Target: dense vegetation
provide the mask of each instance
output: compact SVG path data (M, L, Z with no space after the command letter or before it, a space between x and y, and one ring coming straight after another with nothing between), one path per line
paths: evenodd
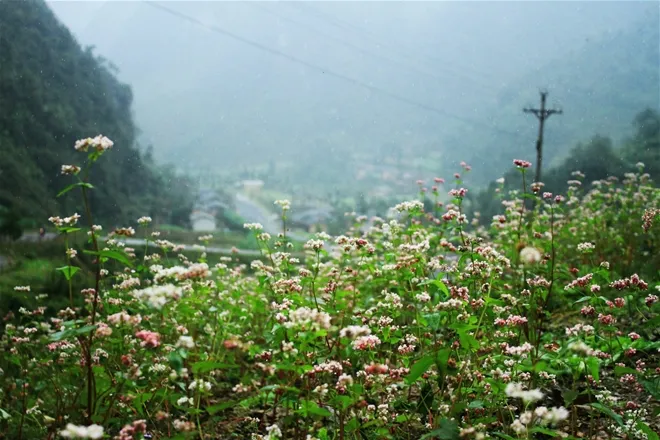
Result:
M516 160L521 191L503 194L506 212L487 227L472 227L462 210L466 191L459 178L448 192L452 203L426 211L418 199L398 204L399 220L376 220L373 227L363 229L365 218L355 218L354 228L335 238L322 233L306 243L307 259L293 258L285 235L272 237L250 223L264 255L247 266L230 257L210 266L202 247L195 258L179 254L173 243L158 241L161 252L128 248L121 240L137 234L130 225L119 229L106 241L89 216L87 228L77 216L51 218L65 242L68 265L57 269L69 286L68 305L58 311L47 307L47 293L21 284L14 289L32 304L4 317L0 345L0 437L22 440L34 438L196 439L360 439L611 438L657 440L660 388L658 349L660 268L646 264L660 249L660 193L640 163L636 172L601 181L588 191L573 182L565 195L539 191L529 184L529 162ZM85 170L110 153L101 139L89 140ZM74 167L70 192L80 192L88 207L90 187ZM138 234L151 237L149 217L137 220ZM82 274L89 275L89 284L82 290L73 287ZM284 219L290 211L289 201L278 201ZM78 264L78 255L92 256L89 264ZM83 236L83 244L71 247L75 236ZM534 201L529 210L522 200Z
M60 23L42 0L19 1L0 1L0 151L2 158L0 165L0 207L4 208L5 217L23 218L23 226L33 227L52 214L81 211L81 206L75 199L55 197L62 182L61 165L73 158L71 150L63 147L90 132L100 132L112 137L116 145L114 159L101 164L91 181L100 188L93 194L91 202L101 224L118 224L141 213L148 213L160 222L185 223L191 206L187 181L169 169L154 165L150 152L140 149L135 142L137 131L131 116L132 93L130 87L117 81L111 65L93 54L92 48L82 49L64 26Z

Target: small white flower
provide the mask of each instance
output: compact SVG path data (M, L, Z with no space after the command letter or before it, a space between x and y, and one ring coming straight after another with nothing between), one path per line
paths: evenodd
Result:
M182 347L184 348L191 349L195 347L195 344L193 338L189 336L180 336L178 341L177 344L178 347Z
M69 423L64 430L60 431L60 435L65 438L94 439L102 439L104 430L103 427L95 424L91 425L87 427L83 426L77 426Z
M541 261L542 256L539 250L533 247L526 247L521 250L519 255L520 259L523 263L528 265L537 263Z

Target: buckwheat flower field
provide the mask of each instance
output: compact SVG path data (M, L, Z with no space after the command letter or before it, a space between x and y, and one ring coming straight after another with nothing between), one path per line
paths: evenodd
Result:
M321 232L306 243L304 255L293 254L287 232L271 237L257 224L245 224L257 236L262 256L245 266L234 256L210 266L202 246L194 259L178 253L178 247L164 240L156 241L158 248L129 249L122 240L127 237L152 237L151 218L142 217L107 234L94 221L90 201L92 165L116 148L108 137L100 136L75 142L84 163L61 167L75 182L61 192L79 192L87 212L49 219L63 237L67 265L58 269L69 284L69 307L57 311L44 306L31 286L16 286L14 290L34 299L35 306L3 317L0 364L0 437L11 439L293 439L298 440L610 438L657 440L660 388L658 266L641 274L637 269L659 260L655 253L660 247L660 194L642 165L624 179L593 182L577 171L567 194L550 194L527 174L531 163L521 159L512 161L520 170L519 191L501 195L507 213L495 217L487 229L466 215L460 173L453 182L437 178L432 193L448 193L450 201L426 213L420 200L403 201L390 219L355 218L354 227L336 238ZM76 263L81 254L92 255L93 284L74 292L72 280L84 270ZM87 237L87 245L79 250L68 246L72 236ZM286 225L290 202L276 201Z

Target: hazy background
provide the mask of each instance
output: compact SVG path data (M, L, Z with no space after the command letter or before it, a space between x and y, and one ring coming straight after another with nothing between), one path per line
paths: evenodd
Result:
M625 108L626 90L606 90L612 71L599 65L615 49L610 42L632 35L639 39L623 51L642 52L658 48L657 35L635 35L635 29L658 23L658 2L535 1L427 2L220 2L177 1L158 3L182 15L174 15L145 2L79 2L57 1L48 4L82 44L95 46L95 52L117 65L119 79L131 85L134 95L134 112L142 145L153 145L156 158L199 169L234 170L269 164L272 172L287 170L289 164L306 167L286 174L297 182L328 170L339 181L354 177L361 163L382 162L390 150L403 157L412 174L431 173L415 161L445 172L464 158L489 179L504 171L493 168L492 157L502 147L532 160L537 126L535 119L520 110L525 104L538 105L538 87L548 87L550 103L563 106L565 114L550 121L547 130L547 155L568 150L574 143L595 133L623 137L635 113L645 106L658 107L658 88L647 89ZM572 103L602 107L597 98L607 95L616 111L603 115L597 110L588 112ZM558 137L567 121L580 121L581 129ZM648 72L648 84L658 83L657 68ZM225 31L264 47L260 49L221 32ZM583 60L588 51L599 55L598 60ZM511 157L504 153L501 163L510 163ZM622 59L613 61L627 69ZM584 63L571 62L571 55Z

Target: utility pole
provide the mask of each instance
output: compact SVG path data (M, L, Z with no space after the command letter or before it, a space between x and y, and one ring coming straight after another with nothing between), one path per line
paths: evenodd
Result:
M536 146L537 157L536 160L536 169L535 182L541 182L542 156L542 152L544 129L545 122L552 114L561 114L564 112L560 109L546 109L546 100L548 92L544 90L540 91L541 101L540 109L528 108L522 109L526 113L531 113L535 115L539 121L539 131Z

